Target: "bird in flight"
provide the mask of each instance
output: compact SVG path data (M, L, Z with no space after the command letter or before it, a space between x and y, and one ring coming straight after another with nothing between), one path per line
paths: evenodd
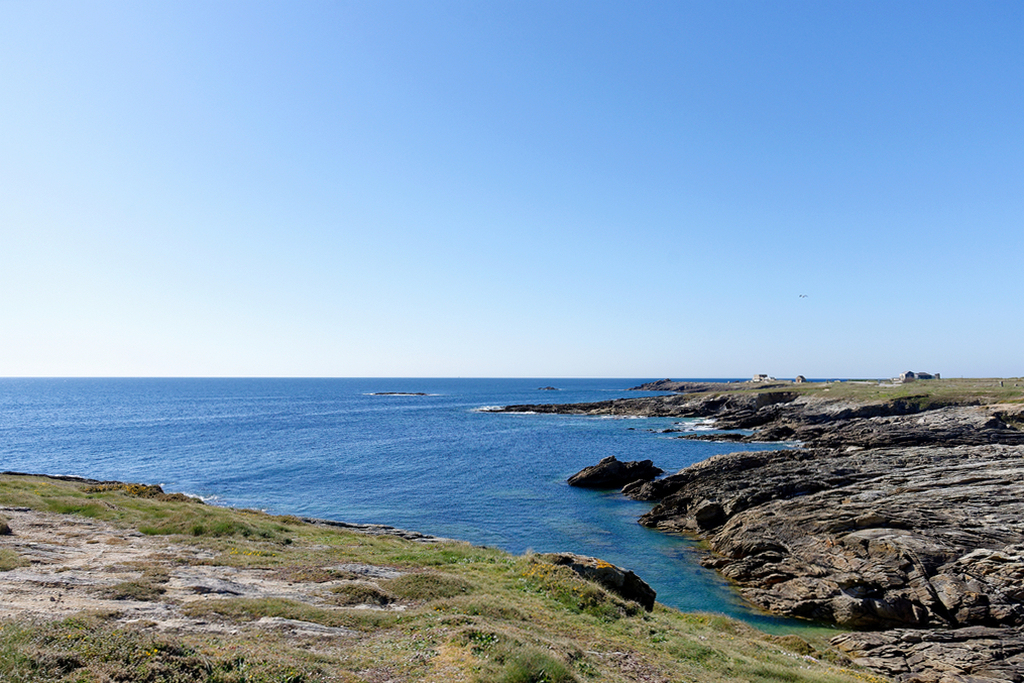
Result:
M799 297L800 298L808 298L808 295L804 294L800 294Z

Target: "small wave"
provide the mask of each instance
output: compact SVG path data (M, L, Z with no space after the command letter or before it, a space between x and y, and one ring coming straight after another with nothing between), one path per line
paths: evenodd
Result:
M470 409L469 412L480 413L502 413L508 415L537 415L542 414L535 411L521 411L519 410L506 412L507 406L495 405L497 406L483 406Z
M675 425L681 428L679 431L686 432L699 432L716 431L715 423L714 419L708 418L698 418L691 421L680 422L676 422Z
M186 492L182 492L184 495L199 499L205 504L217 506L222 505L220 496L211 494L212 495L204 496Z

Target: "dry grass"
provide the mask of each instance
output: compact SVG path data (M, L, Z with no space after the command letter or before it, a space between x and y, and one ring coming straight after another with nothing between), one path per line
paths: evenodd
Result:
M959 379L922 380L901 384L894 384L889 380L854 380L824 383L818 382L801 383L775 382L771 386L743 385L739 388L731 387L721 393L747 392L762 393L777 391L790 391L805 395L816 395L826 398L865 402L908 400L919 402L922 408L955 405L979 405L1024 402L1024 378L994 378L982 379Z
M658 605L651 614L558 566L461 543L421 544L302 523L295 519L135 495L128 489L86 491L81 485L29 477L0 477L0 505L27 506L43 510L73 510L121 527L167 534L168 548L202 549L203 571L253 572L303 588L299 598L206 596L176 603L162 591L195 553L164 553L136 567L140 578L115 586L128 600L159 602L180 619L190 619L208 630L162 631L159 624L126 623L118 613L87 614L51 621L13 620L0 627L0 680L16 682L59 681L255 681L299 683L317 681L639 681L851 683L872 677L843 668L822 634L807 632L800 637L774 638L727 618L683 613ZM360 566L381 571L359 574Z

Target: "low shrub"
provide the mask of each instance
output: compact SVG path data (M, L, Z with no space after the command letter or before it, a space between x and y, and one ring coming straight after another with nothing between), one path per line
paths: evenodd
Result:
M510 657L498 679L498 683L571 683L577 680L563 663L549 654L540 650L532 648L526 648Z
M383 582L383 587L396 596L404 599L427 601L453 597L470 593L473 589L473 585L465 579L455 576L439 573L426 572L422 573L411 573Z
M163 587L146 581L125 581L101 590L99 594L109 599L120 600L153 601L157 599L167 591Z
M13 550L8 548L0 549L0 571L9 571L22 566L28 566L30 563L28 559L23 557Z
M351 582L330 588L331 596L329 601L334 604L345 606L356 605L369 605L384 606L394 601L394 597L376 586L365 582Z

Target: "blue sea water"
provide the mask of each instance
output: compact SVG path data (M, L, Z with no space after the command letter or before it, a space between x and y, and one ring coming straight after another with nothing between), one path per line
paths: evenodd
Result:
M752 612L721 578L699 566L694 542L641 527L636 521L651 505L626 499L616 492L575 489L565 483L567 476L612 454L622 460L650 459L669 473L717 454L736 450L737 446L675 439L656 430L679 426L680 420L492 413L481 407L529 403L571 403L650 394L625 391L646 379L0 379L0 470L45 473L161 484L167 490L197 494L212 503L361 523L380 523L501 548L515 553L565 551L597 556L637 572L656 589L659 601L683 610L721 612L773 631L793 630L796 625ZM774 448L779 445L751 445L744 449ZM389 395L385 392L422 393L427 395ZM560 391L537 391L552 384Z

